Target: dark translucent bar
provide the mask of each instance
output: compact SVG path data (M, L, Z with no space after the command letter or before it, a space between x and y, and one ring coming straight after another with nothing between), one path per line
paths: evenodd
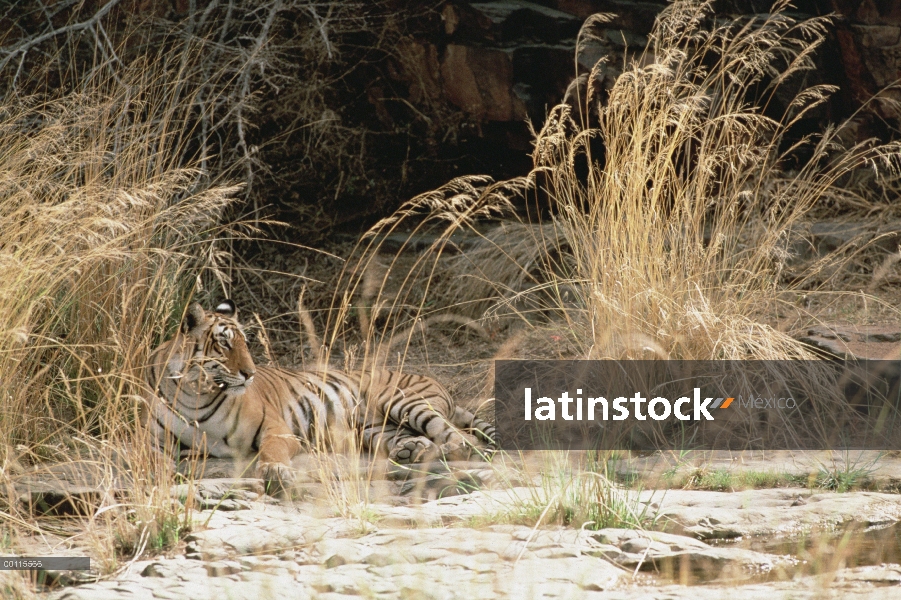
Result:
M90 557L35 557L13 556L0 557L0 570L90 570Z
M562 360L508 360L495 362L495 413L498 445L505 450L746 450L901 450L901 360L800 361Z

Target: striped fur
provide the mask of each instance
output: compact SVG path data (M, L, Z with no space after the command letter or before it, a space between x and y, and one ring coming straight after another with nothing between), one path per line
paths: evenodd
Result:
M234 305L228 300L209 313L196 304L189 309L179 333L152 353L147 372L149 395L145 422L153 429L158 440L172 452L203 451L215 457L247 457L259 455L258 473L269 481L291 481L290 460L302 450L312 448L348 449L353 438L362 442L362 448L405 464L440 456L453 460L493 452L494 427L454 404L447 391L433 379L424 376L380 370L370 373L332 370L321 372L300 371L274 367L255 367L250 356Z

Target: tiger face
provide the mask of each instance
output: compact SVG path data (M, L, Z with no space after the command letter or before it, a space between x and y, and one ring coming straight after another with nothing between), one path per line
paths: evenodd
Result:
M218 305L213 312L206 312L197 302L189 308L181 327L181 361L177 355L169 363L169 371L175 371L173 378L182 378L181 385L190 385L196 395L224 392L230 395L239 395L244 393L252 382L256 369L247 347L244 333L237 320L237 309L232 301L226 300Z

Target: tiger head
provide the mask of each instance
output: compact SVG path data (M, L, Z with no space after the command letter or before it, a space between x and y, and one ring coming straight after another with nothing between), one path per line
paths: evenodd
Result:
M251 383L256 370L246 343L245 335L237 319L237 308L231 300L224 300L211 312L206 311L196 302L188 308L177 336L157 350L165 355L165 379L176 382L179 388L189 386L196 395L224 391L236 395L243 394Z

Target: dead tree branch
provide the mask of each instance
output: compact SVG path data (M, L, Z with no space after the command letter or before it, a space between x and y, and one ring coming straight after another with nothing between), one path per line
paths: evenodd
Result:
M6 55L0 62L0 72L19 54L22 53L22 62L29 50L46 41L62 34L69 34L94 28L121 0L110 0L105 4L91 18L84 21L64 26L34 37L28 38L10 47L0 49L0 54Z

